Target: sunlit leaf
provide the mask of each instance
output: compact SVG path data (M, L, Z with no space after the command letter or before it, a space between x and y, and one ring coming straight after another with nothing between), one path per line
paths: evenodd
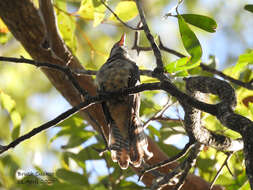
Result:
M76 27L74 18L73 18L69 15L65 13L67 12L66 3L67 2L60 1L56 1L57 3L57 8L58 6L61 10L56 9L56 11L58 23L59 30L65 42L71 49L74 53L76 50L76 46L75 29ZM66 11L66 12L60 11L62 10Z
M247 53L240 55L238 61L240 63L245 63L243 62L249 63L253 63L253 50L252 50Z
M21 117L19 113L15 110L11 112L11 119L13 123L14 126L20 126L21 122Z
M77 13L84 19L90 20L94 20L93 25L95 27L99 25L103 20L105 15L105 10L106 10L105 6L100 2L102 1L96 0L83 0L79 9Z
M5 110L6 109L9 113L10 112L15 108L16 104L14 100L8 95L3 92L0 91L0 98L1 104Z
M251 51L240 55L236 64L233 68L232 66L232 70L229 74L235 78L238 78L240 73L245 70L247 65L253 63L253 51Z
M77 127L83 125L84 125L83 119L79 114L78 112L77 114L75 114L67 119L58 124L58 126L65 127Z
M19 137L20 132L21 118L21 117L18 111L16 111L16 103L9 95L4 93L5 92L0 91L0 102L3 108L7 110L9 112L11 120L13 125L12 130L12 139L14 140L18 137Z
M21 118L20 114L16 111L12 111L14 112L11 112L10 117L11 115L11 119L13 123L12 138L14 140L19 137L20 133Z
M202 29L208 32L215 32L217 27L216 21L211 18L203 15L191 14L181 14L181 15L185 21L186 22L197 27Z
M193 31L190 28L184 20L182 16L180 15L178 15L178 20L179 28L181 36L182 41L184 46L186 50L191 56L191 61L192 63L196 63L200 59L202 55L202 51L200 43Z
M81 5L77 13L81 15L80 16L84 19L88 19L92 20L94 17L94 7L92 1L93 0L83 0L81 3Z
M249 5L245 5L244 9L248 11L253 13L253 5L251 4L247 4Z
M192 60L187 57L182 57L184 58L177 59L177 60L170 63L166 64L164 68L165 68L165 70L169 73L174 73L187 70L199 66L200 62L200 60L194 63L192 63Z
M136 5L134 1L122 1L120 2L119 2L114 11L118 17L122 20L126 22L132 19L138 15L138 11ZM116 17L112 14L111 15L109 18L109 20L117 21Z

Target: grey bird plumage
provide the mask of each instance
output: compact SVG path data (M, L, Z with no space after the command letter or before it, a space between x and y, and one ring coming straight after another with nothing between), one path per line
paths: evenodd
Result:
M144 132L143 126L139 118L140 100L140 94L138 93L133 95L121 96L102 103L103 110L108 124L110 133L109 136L109 146L111 153L112 160L118 163L121 168L124 169L128 168L130 162L135 167L139 167L141 164L145 156L149 159L154 155L148 151L148 143L147 138ZM137 85L140 81L140 77L139 70L134 61L129 58L127 49L124 45L125 36L122 36L121 40L115 44L111 50L109 58L103 66L99 70L96 76L96 82L98 89L98 93L114 92L124 88L133 87Z

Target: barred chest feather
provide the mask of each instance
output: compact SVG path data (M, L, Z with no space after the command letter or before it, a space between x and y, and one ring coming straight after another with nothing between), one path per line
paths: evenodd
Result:
M128 83L131 76L131 70L135 70L134 69L135 64L127 60L121 59L117 59L113 61L105 64L104 64L98 72L97 75L96 80L99 91L110 92L117 91L123 88L127 88L128 87Z

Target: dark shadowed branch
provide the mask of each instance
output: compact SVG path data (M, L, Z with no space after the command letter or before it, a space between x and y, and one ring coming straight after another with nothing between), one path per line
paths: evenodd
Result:
M151 33L147 23L146 20L143 9L141 2L141 0L137 0L135 1L138 9L141 21L143 26L144 31L149 42L154 53L156 60L157 67L156 68L154 71L160 73L162 73L164 71L163 67L162 56L161 58L161 53L156 43L155 42L153 35Z

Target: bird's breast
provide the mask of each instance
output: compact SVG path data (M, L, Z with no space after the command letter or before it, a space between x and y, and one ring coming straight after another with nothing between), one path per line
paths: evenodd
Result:
M123 88L127 88L129 79L131 76L131 70L133 67L133 65L123 60L117 60L111 63L104 64L98 72L96 79L98 84L97 84L100 89L106 92L110 92L117 91Z

